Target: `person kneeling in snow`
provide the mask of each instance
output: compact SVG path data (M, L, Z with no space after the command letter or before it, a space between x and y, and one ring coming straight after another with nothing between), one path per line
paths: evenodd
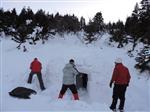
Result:
M30 65L30 67L31 71L28 79L28 83L31 83L32 82L32 78L34 74L36 74L38 78L40 85L41 90L45 90L45 89L42 78L41 70L42 68L42 64L39 62L37 58L34 58L34 59Z
M59 97L57 98L63 98L63 96L68 88L70 89L73 94L74 98L74 100L79 100L79 98L76 86L74 83L75 77L76 74L77 76L78 72L75 68L74 60L72 59L71 59L68 64L66 64L63 70L63 84L61 90L59 94Z
M121 58L117 58L115 61L115 66L112 77L110 83L110 88L112 87L112 83L114 83L113 94L113 99L112 103L110 107L110 109L114 111L116 110L116 106L118 98L120 99L120 103L119 108L120 112L122 112L124 107L125 99L125 95L126 89L129 84L130 80L130 74L128 68L126 67L122 64L122 60Z

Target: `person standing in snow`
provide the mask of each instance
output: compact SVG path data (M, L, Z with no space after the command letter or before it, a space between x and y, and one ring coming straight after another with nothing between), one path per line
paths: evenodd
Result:
M61 90L59 94L59 97L57 98L61 98L62 100L63 96L68 88L70 89L74 97L74 100L79 100L79 98L76 86L74 83L75 77L78 73L78 72L75 67L74 60L72 59L70 59L69 63L65 65L65 66L63 70L63 84Z
M44 84L43 83L41 69L42 69L42 65L40 61L36 58L34 58L34 59L30 65L31 72L30 72L28 80L28 83L31 83L32 82L32 78L34 74L36 74L38 78L40 85L41 90L45 90Z
M112 105L111 103L110 109L114 111L116 110L116 108L117 100L120 99L120 103L119 108L120 111L123 111L124 107L125 99L125 95L126 89L129 85L130 79L131 78L128 68L126 67L122 64L122 60L121 58L117 58L115 61L115 67L113 71L112 77L109 85L111 89L113 83L114 83L113 94L112 99L113 97Z

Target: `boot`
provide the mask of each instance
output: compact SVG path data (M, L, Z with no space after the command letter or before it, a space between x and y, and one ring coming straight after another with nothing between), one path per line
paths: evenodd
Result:
M78 93L74 94L73 93L74 99L75 100L79 100L79 98Z
M113 98L112 104L111 104L110 108L111 110L116 109L117 101L119 99Z
M62 99L63 97L62 93L61 95L60 93L58 98Z

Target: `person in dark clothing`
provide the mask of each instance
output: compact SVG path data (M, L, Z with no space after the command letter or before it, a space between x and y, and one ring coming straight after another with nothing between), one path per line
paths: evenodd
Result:
M41 74L42 65L37 58L34 58L34 59L30 65L31 72L30 72L28 80L28 83L31 83L32 82L32 78L34 74L36 74L38 78L40 85L41 90L45 90L44 84L42 78L42 72Z
M110 109L114 111L116 110L116 108L117 100L120 99L120 103L119 108L120 111L123 111L125 102L125 94L126 90L129 85L130 79L131 78L128 68L123 65L122 63L122 59L121 58L117 58L119 59L116 59L115 64L115 66L111 80L109 85L111 89L113 83L114 83L113 94L112 99L113 97L112 105L111 103Z
M74 100L79 100L79 98L76 86L74 83L75 77L78 73L78 72L75 68L74 61L75 60L71 59L68 64L66 64L63 70L63 84L59 94L59 97L57 98L63 98L63 96L68 88L70 89L74 97Z

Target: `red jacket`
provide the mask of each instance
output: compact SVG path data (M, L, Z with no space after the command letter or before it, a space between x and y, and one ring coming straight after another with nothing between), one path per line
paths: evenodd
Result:
M38 60L34 60L30 65L30 68L32 72L41 72L42 66L42 65Z
M130 81L130 77L131 79L130 74L128 68L123 65L124 64L118 63L120 64L116 64L116 65L113 72L112 79L111 81L116 83L114 84L128 84Z

